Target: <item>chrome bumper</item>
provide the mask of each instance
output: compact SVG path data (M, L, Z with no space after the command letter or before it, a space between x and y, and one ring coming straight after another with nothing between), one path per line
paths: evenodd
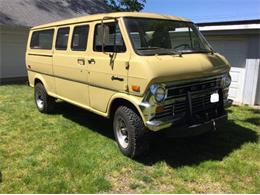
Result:
M159 121L159 120L154 121L156 120L152 121L148 121L147 120L146 125L148 128L149 129L153 131L158 131L162 129L168 128L168 127L172 126L173 122L173 120L164 121L162 120Z
M229 99L225 100L224 101L224 108L227 108L232 106L233 102L233 100Z
M206 122L202 123L195 124L190 126L174 127L166 129L162 131L167 137L187 137L200 135L205 133L208 132L217 130L222 125L227 121L227 116L226 114L221 116Z
M145 124L148 129L152 131L158 131L164 129L166 129L172 126L173 126L174 122L178 120L178 118L171 117L167 117L159 120L149 120L149 119L150 116L155 113L155 108L150 105L146 103L147 104L141 104L140 107L143 113L144 117L144 118L148 119L147 121L146 119ZM213 119L204 123L196 124L195 124L189 127L201 126L206 123L214 122L220 119L227 118L226 115L223 115L223 116ZM231 107L233 100L228 99L223 102L224 109L225 108ZM188 126L187 128L189 128Z

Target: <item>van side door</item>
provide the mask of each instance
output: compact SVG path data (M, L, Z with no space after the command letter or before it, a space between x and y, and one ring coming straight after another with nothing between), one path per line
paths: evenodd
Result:
M127 93L128 91L127 81L128 71L128 65L130 57L130 52L127 50L125 42L121 32L120 22L115 22L114 20L111 22L108 21L104 22L104 30L100 21L94 22L92 23L91 34L93 36L92 45L92 50L90 56L88 56L89 86L90 84L89 91L90 103L91 107L99 111L103 112L107 112L107 104L112 96L117 92ZM103 52L102 49L102 38L104 34L104 39ZM104 33L102 36L102 31Z
M64 99L69 101L80 106L85 107L89 105L88 82L88 76L86 68L87 46L89 27L86 23L85 25L74 25L65 27L61 27L57 29L56 43L54 53L53 66L56 84L57 95Z
M30 85L33 85L34 80L31 79L34 79L34 74L40 74L44 80L45 84L45 87L49 94L50 93L55 94L55 82L53 76L53 44L54 30L55 29L51 28L50 29L46 29L31 31L29 36L26 54L26 63Z

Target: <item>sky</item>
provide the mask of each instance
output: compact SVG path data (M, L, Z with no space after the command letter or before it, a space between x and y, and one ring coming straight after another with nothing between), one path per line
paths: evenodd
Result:
M143 11L146 12L151 12L172 15L183 17L193 20L195 22L212 22L241 20L256 19L260 19L260 0L148 0Z

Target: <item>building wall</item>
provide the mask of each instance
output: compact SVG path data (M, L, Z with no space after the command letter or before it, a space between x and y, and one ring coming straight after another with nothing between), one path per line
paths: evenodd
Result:
M247 52L248 48L248 41L247 37L243 36L235 36L223 35L225 36L219 35L216 35L212 36L208 36L207 38L211 45L213 46L214 50L218 52L226 57L230 63L232 67L230 73L232 78L232 82L230 88L229 94L229 98L233 99L236 102L241 103L243 100L243 95L245 75L246 59Z
M235 37L229 36L209 36L207 38L214 49L215 50L226 57L229 61L232 66L232 67L243 68L245 67L246 61L246 57L248 49L248 38L244 36L239 36Z
M238 103L251 104L249 105L260 104L260 75L259 71L260 47L260 38L259 31L218 31L212 32L202 32L206 37L215 50L223 55L228 59L231 64L232 68L231 69L232 83L230 87L230 92L229 97Z
M0 82L1 84L2 72L2 27L0 24Z
M256 94L256 98L255 103L256 105L260 105L260 69L259 67L258 74L259 75L258 78L257 89Z
M1 71L0 78L0 82L7 82L27 77L27 74L25 66L25 54L27 42L28 33L28 29L19 27L3 27L0 29L1 41L1 56L0 65Z
M254 59L256 63L258 63L258 76L256 94L255 103L256 105L260 105L260 63L259 65L260 61L260 31L259 29L258 33L252 36L250 36L249 40L249 44L250 46L248 52L248 58L250 59ZM255 65L257 66L257 64Z

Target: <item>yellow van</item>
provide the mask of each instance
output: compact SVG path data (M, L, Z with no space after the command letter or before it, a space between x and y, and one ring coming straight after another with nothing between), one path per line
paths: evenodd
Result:
M177 17L146 13L132 13L120 13L99 14L75 18L34 27L30 30L26 55L26 63L30 86L34 88L36 106L41 113L50 113L54 108L56 99L60 99L113 120L113 126L115 138L122 153L130 157L134 157L141 154L149 148L149 132L162 130L174 134L178 133L188 135L198 134L210 130L215 130L218 123L227 120L226 108L231 105L228 95L231 78L229 74L230 66L227 60L222 56L215 52L193 23L189 20Z

